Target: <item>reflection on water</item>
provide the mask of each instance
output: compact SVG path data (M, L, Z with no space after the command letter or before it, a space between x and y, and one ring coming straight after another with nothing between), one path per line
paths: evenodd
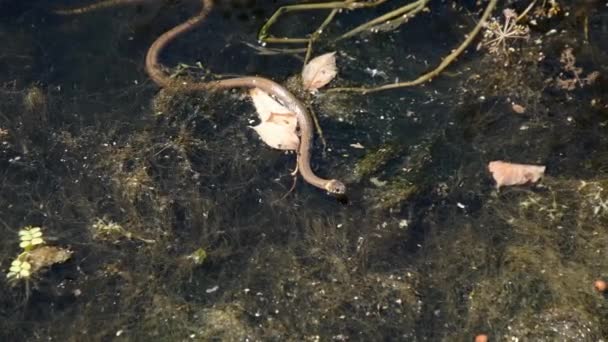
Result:
M481 332L499 339L593 341L608 338L606 298L593 290L593 281L606 278L608 158L605 126L608 109L606 66L608 10L596 2L535 6L528 40L517 41L505 56L472 49L442 76L422 86L372 94L324 93L308 98L320 121L326 146L317 138L312 165L318 174L348 180L349 199L346 205L299 180L290 194L295 156L268 149L247 126L253 125L254 110L243 91L189 94L173 89L158 90L143 71L146 50L156 37L198 9L197 1L147 3L68 17L54 15L46 2L27 2L0 0L0 69L0 226L2 234L0 264L13 280L1 281L0 328L2 340L280 340L470 340ZM377 84L414 78L436 65L468 30L477 8L430 2L431 13L423 13L395 31L357 37L332 45L321 39L316 52L338 51L339 74L334 85ZM211 77L215 74L261 74L284 83L301 69L301 56L259 54L247 44L256 44L256 32L278 5L245 0L220 3L202 27L172 43L162 57L168 67L183 63L181 77ZM485 165L498 159L547 165L547 177L538 185L495 190ZM327 32L334 35L398 6L391 2L378 8L340 14ZM324 17L293 14L272 29L294 37ZM560 81L584 77L599 71L596 81L575 83L573 88L560 87ZM576 60L568 66L562 59L568 46ZM521 13L530 2L518 1L512 5Z

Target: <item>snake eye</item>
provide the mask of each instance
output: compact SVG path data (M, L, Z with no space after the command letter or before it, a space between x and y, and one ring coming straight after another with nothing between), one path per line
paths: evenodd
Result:
M341 182L337 180L331 180L326 186L326 190L331 193L337 195L342 195L346 193L346 186Z

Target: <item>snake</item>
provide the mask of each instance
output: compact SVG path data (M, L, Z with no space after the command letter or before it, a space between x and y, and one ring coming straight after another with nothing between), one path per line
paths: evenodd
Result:
M248 88L258 88L274 97L284 106L295 114L299 128L300 140L297 152L297 169L306 182L333 195L344 195L347 191L344 183L336 179L325 179L316 175L312 169L310 164L313 141L314 124L310 114L302 102L281 85L267 78L256 76L246 76L205 82L183 83L179 87L191 91L211 91L221 89ZM148 49L145 61L145 69L149 77L161 88L166 88L176 83L164 70L164 66L158 61L161 53L167 45L175 39L199 26L208 16L214 5L214 0L201 0L201 9L197 14L159 36ZM120 4L142 2L142 0L108 0L84 8L71 10L55 11L60 14L83 13L92 10Z

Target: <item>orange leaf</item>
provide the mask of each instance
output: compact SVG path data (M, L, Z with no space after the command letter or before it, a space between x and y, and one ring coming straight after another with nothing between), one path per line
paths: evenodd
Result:
M492 161L488 164L488 168L496 182L496 187L518 185L536 182L542 178L546 167L544 166L536 165L518 164L501 161Z

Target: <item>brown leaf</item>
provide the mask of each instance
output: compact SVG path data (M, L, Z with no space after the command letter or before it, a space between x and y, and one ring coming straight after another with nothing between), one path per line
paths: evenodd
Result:
M51 246L42 246L32 250L28 252L27 256L27 260L31 265L31 272L34 273L43 268L51 266L55 264L62 263L68 260L71 256L73 252L67 249Z
M331 52L313 58L303 69L302 74L302 78L304 89L314 92L329 83L337 74L335 52Z
M299 145L299 138L296 133L297 121L296 115L276 101L266 93L259 89L255 88L250 90L250 95L261 121L257 126L252 127L266 144L274 148L284 150L296 150Z
M521 114L525 113L526 109L524 106L514 103L512 103L512 110L517 113L520 114Z
M534 183L544 176L545 166L536 165L518 164L501 161L493 161L488 164L488 168L496 182L496 187L518 185L529 183Z

